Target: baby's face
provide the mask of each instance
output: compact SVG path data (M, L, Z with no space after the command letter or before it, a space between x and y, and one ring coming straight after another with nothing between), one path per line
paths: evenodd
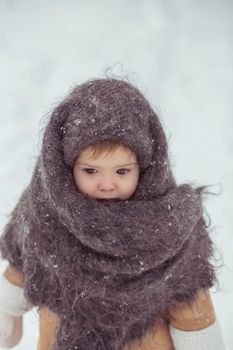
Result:
M91 158L91 154L88 148L81 152L74 165L73 173L75 182L80 192L89 196L90 197L98 199L116 199L127 200L132 196L136 189L139 178L139 166L136 157L133 153L127 151L120 147L115 150L106 154L101 155L98 159Z

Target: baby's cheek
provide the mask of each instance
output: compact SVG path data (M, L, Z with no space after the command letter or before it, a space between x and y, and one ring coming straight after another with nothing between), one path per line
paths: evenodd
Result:
M122 194L125 198L126 199L130 198L133 194L135 191L137 187L138 182L137 182L134 177L133 179L131 179L133 178L129 179L122 190Z
M92 184L88 182L83 182L79 184L79 188L81 192L89 195L92 196L94 195L94 189L93 184Z
M133 190L136 190L137 187L139 182L139 173L135 173L133 177L131 179L131 185Z
M77 173L75 177L74 175L75 181L75 183L77 188L80 192L84 194L88 191L90 190L90 184L85 180L86 179L82 177L84 176L77 176Z

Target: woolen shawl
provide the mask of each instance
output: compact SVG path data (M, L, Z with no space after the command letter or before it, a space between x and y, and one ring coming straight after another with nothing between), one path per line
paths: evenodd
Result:
M40 307L47 307L60 316L61 322L54 349L59 350L77 349L82 350L120 350L128 341L141 338L160 318L166 318L167 310L178 303L192 300L200 288L210 288L215 281L214 269L210 262L213 252L212 244L203 217L201 190L187 184L177 185L172 174L168 154L166 137L157 115L140 91L129 83L115 79L91 80L77 87L54 109L45 131L41 152L38 158L31 182L22 195L1 238L1 253L10 263L25 274L25 295L29 302ZM114 200L106 203L83 195L76 188L72 172L75 159L85 147L106 140L115 140L127 146L136 154L140 169L140 178L136 191L129 200Z

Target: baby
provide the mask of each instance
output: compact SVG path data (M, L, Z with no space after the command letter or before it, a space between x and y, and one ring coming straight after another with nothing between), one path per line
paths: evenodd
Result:
M208 290L215 282L214 268L209 261L213 253L212 246L202 214L201 189L194 189L188 185L176 186L169 163L166 138L158 118L145 98L135 87L123 81L111 79L91 81L76 87L55 109L45 131L42 148L31 182L22 195L1 238L0 246L2 257L9 261L9 266L1 278L0 305L0 346L7 348L15 346L22 337L22 315L33 306L37 306L40 314L40 335L38 350L98 349L131 350L212 349L225 349Z
M123 145L119 145L118 143L108 142L103 142L103 143L89 147L81 152L75 163L73 171L74 178L77 188L84 194L90 197L103 200L113 200L111 199L125 200L129 199L135 191L138 184L140 170L137 161L136 155L129 149Z

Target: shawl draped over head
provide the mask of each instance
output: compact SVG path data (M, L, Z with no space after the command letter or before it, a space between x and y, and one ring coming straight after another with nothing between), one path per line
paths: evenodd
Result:
M42 146L30 184L23 193L2 235L0 245L2 257L25 274L25 296L32 305L48 308L59 315L61 322L54 349L59 350L77 349L82 350L120 350L130 340L142 338L146 331L160 319L165 317L170 307L192 299L200 288L210 288L215 282L215 272L210 260L213 254L213 246L203 217L202 190L186 184L178 186L174 180L169 162L166 137L158 117L139 90L127 82L115 79L98 79L76 86L68 96L54 109L45 131ZM115 200L104 203L81 194L75 186L72 170L76 158L82 150L88 146L104 140L115 140L127 146L136 154L140 169L139 183L133 196L127 200Z

